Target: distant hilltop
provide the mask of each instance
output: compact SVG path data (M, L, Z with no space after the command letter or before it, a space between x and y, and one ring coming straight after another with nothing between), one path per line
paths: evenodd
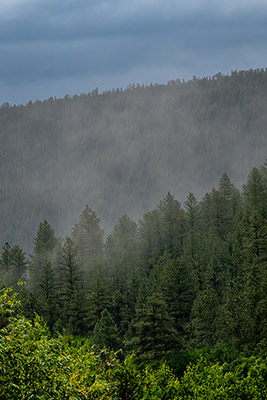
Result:
M60 236L68 233L84 206L88 203L99 215L103 226L108 232L123 212L135 219L141 218L144 212L152 208L170 191L182 203L190 191L199 197L216 185L224 170L238 187L244 182L250 169L263 163L267 154L266 128L267 124L267 69L245 71L233 71L229 77L221 74L200 79L195 77L189 81L174 80L165 85L157 84L147 86L131 85L125 90L120 89L99 93L97 89L90 93L59 99L54 98L18 106L11 106L6 103L0 107L1 163L0 174L1 182L0 193L1 227L0 236L1 242L18 243L30 251L31 242L40 221L46 218L51 222Z

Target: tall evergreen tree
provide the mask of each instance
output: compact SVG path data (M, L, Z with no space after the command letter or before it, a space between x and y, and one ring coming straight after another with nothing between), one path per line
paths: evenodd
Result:
M59 311L58 308L57 297L56 276L55 272L52 266L50 261L47 261L43 267L41 272L39 284L39 299L40 309L43 316L51 332L52 331L58 316Z
M11 247L8 242L6 242L3 247L2 249L0 261L0 285L2 288L10 285L10 277L12 265L12 251Z
M188 333L190 320L190 315L192 306L196 293L197 284L195 275L191 265L181 258L176 260L172 259L168 260L161 268L161 271L158 280L159 280L159 284L162 288L163 299L166 301L168 314L172 319L174 327L179 334L181 338Z
M18 245L15 245L11 250L12 267L13 283L15 283L26 278L26 274L28 263L25 253Z
M94 328L93 335L93 341L100 349L107 348L111 350L117 350L119 343L119 331L116 324L113 319L109 312L105 308L101 315L100 320L96 324Z
M86 329L86 308L84 299L85 295L82 285L82 273L80 269L77 254L77 249L73 241L70 237L67 237L62 248L59 266L59 278L60 276L59 289L60 301L63 313L62 315L63 325L67 327L67 331L75 335L84 333Z
M106 309L109 310L111 304L110 293L108 285L108 281L105 276L101 268L98 267L93 278L89 288L88 301L88 305L89 311L88 315L89 323L90 328L93 329L96 323L100 320L102 312Z
M108 236L105 247L107 257L110 264L110 272L112 275L113 285L115 290L122 290L125 286L125 282L127 275L137 262L138 260L137 231L137 224L125 214L119 219L118 225L116 224L112 233Z
M161 234L160 229L160 216L158 210L152 210L144 215L142 219L139 224L139 229L138 242L140 250L140 262L142 267L142 271L147 277L160 257L163 253L163 243Z
M199 205L194 195L190 193L187 198L185 202L186 214L185 212L186 228L186 235L184 247L184 253L192 259L193 263L197 257L199 246L200 239L199 222L200 215L199 210Z
M167 196L160 202L158 207L159 211L160 219L160 228L164 251L166 251L170 254L175 258L179 256L183 253L184 240L185 236L185 224L186 226L185 214L181 207L180 203L168 192Z
M220 314L219 307L219 303L217 295L214 289L209 285L207 285L206 288L200 291L199 292L193 304L192 311L192 324L193 342L196 347L212 346L216 343L218 339L217 335L218 329L218 323Z
M57 245L58 242L55 236L54 230L49 223L45 220L39 224L37 235L33 242L33 254L32 252L29 268L29 286L34 295L38 295L39 287L40 289L39 283L42 270L48 261L49 261L53 264L55 261Z
M3 247L2 249L0 263L1 269L6 272L8 272L12 265L12 249L8 242L6 242Z
M88 271L92 265L98 262L100 257L102 257L103 247L103 231L99 225L99 219L94 211L86 205L85 209L84 209L80 215L78 223L74 227L72 231L72 238L74 243L77 248L77 254L81 267L84 271Z
M180 346L176 333L172 325L172 321L167 311L167 306L164 300L160 294L156 293L149 297L143 307L137 311L137 320L133 325L131 345L140 356L151 359L160 359L166 351L175 347L173 346Z

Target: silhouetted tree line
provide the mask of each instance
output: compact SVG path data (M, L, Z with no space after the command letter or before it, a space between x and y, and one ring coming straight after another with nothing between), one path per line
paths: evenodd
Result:
M212 347L221 342L238 350L266 350L267 316L267 162L260 167L252 169L241 193L232 183L226 172L222 175L217 188L206 194L199 203L191 192L183 207L169 192L155 209L145 214L138 224L125 214L120 217L112 232L105 240L97 214L86 205L70 235L63 240L56 237L54 230L46 220L41 222L33 242L33 251L28 260L20 246L11 247L7 242L3 246L0 259L1 287L15 285L19 294L24 315L33 321L36 313L43 317L52 334L60 333L91 338L96 347L117 350L122 348L126 352L134 351L142 359L160 359L174 350L178 351L195 348ZM26 281L25 286L16 286L18 280Z

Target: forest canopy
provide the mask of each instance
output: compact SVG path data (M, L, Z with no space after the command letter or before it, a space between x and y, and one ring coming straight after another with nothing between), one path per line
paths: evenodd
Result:
M217 188L206 194L199 203L191 192L183 206L168 192L155 209L145 214L138 224L125 214L120 217L112 232L105 239L96 213L86 205L70 234L64 240L57 238L51 225L45 220L40 223L33 244L33 251L29 259L18 245L12 247L6 242L3 246L0 259L1 284L3 288L0 297L0 399L27 398L54 399L195 399L222 399L265 399L267 383L266 339L267 313L266 293L267 285L267 163L251 170L241 192L235 187L226 173L222 174Z

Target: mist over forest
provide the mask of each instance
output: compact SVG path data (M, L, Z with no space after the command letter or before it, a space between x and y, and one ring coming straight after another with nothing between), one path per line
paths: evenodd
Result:
M222 173L226 172L238 188L244 183L251 168L263 164L267 153L266 129L267 123L267 70L233 71L230 77L221 75L182 82L178 80L170 81L167 85L153 84L149 86L131 85L125 90L118 89L98 94L97 89L90 93L59 99L53 98L24 105L11 106L3 103L0 110L0 133L1 137L0 158L0 206L1 218L0 242L18 243L27 251L31 251L31 242L41 221L47 219L54 227L57 235L64 236L70 232L86 203L97 213L105 230L108 234L120 216L125 213L136 220L142 217L143 213L155 207L169 190L182 204L191 191L199 199L208 191L217 184Z

